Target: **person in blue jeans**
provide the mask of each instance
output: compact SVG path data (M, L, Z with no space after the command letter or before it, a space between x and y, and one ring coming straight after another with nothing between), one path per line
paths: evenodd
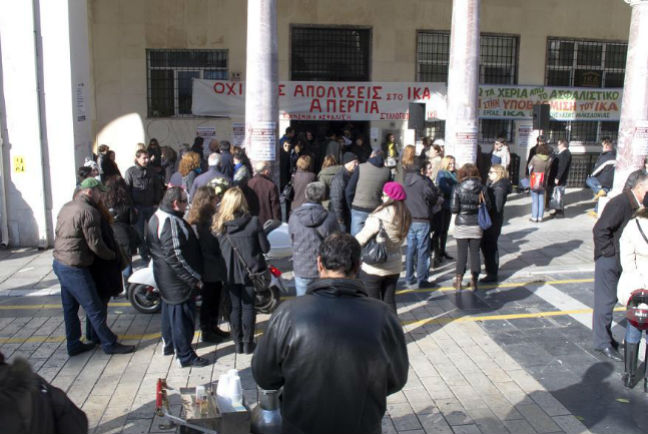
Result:
M551 149L544 143L537 146L536 153L529 163L529 170L531 182L531 188L532 208L530 221L538 223L543 221L545 200L545 195L549 173L551 166Z
M306 187L305 194L306 202L294 210L289 219L289 231L293 253L293 267L295 286L297 296L302 296L306 294L308 285L318 278L317 259L317 253L323 240L334 232L340 231L336 216L333 212L328 211L320 204L326 196L326 185L321 182L311 182Z
M424 157L417 157L412 164L404 167L404 188L407 196L405 203L411 215L412 221L407 236L406 271L406 281L408 285L423 287L428 285L430 263L431 227L430 223L433 214L432 210L438 199L438 195L430 179L423 175L426 163ZM414 276L415 260L416 262L416 277Z
M126 346L117 342L117 337L107 325L107 314L90 271L90 267L97 257L110 262L115 259L117 254L106 245L102 237L100 212L97 207L101 191L106 189L101 182L93 178L87 178L80 185L72 200L62 207L57 217L55 233L53 270L61 285L61 297L66 333L67 351L70 357L93 349L96 345L91 342L85 343L81 341L81 328L78 314L79 306L83 308L96 336L106 354L122 354L134 351L134 346Z

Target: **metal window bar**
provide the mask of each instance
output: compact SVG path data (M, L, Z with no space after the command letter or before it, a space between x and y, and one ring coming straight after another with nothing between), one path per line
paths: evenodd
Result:
M192 93L192 78L219 79L228 79L228 50L175 50L147 49L147 91L148 117L166 117L191 115Z
M370 29L354 28L325 28L306 26L291 26L291 79L302 81L370 81L370 52L371 34Z
M548 38L546 59L545 84L551 86L596 87L610 88L623 86L627 48L627 43L619 42L585 40L554 38ZM597 143L603 136L608 136L614 139L618 136L618 122L588 122L584 121L562 122L551 121L550 131L545 132L553 143L554 139L563 138L572 141L586 143Z
M518 58L518 36L485 34L480 36L480 83L487 84L517 84ZM417 81L442 82L447 83L449 56L450 33L446 31L418 31L417 36ZM497 137L503 135L508 138L512 137L513 121L484 119L480 121L480 144L492 143ZM445 130L445 121L427 122L425 134L433 138L443 137Z

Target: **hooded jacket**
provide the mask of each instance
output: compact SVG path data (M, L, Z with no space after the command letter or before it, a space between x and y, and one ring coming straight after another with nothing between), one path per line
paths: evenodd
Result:
M224 233L218 234L218 239L221 251L227 270L225 284L239 284L251 286L246 266L253 272L264 271L267 267L263 254L270 250L270 244L259 222L258 218L249 214L243 214L224 224ZM232 246L234 245L245 262L244 265Z
M490 201L486 189L482 184L479 178L470 177L464 180L455 187L452 197L451 210L453 214L457 214L455 221L455 225L473 226L478 225L478 218L479 200L480 194L483 194L486 205L490 210Z
M412 221L425 222L430 222L433 215L432 210L438 198L438 193L434 190L432 185L418 170L406 169L404 177L404 188L407 195L405 203L412 217Z
M283 433L335 434L381 434L381 420L385 412L387 396L400 390L407 381L408 359L403 331L398 319L387 304L367 296L361 281L348 279L322 279L309 285L307 295L282 303L273 314L265 333L260 339L252 360L252 371L257 384L264 389L283 389L281 408L283 420Z
M293 268L295 276L306 278L314 278L318 277L317 263L317 256L320 244L326 237L340 229L334 214L329 212L321 205L317 203L307 202L293 211L289 219L289 231L291 239L293 251Z
M148 244L153 261L153 268L154 278L163 300L169 304L179 304L188 301L201 278L203 262L200 246L192 228L182 217L182 213L160 207L150 219L148 225Z

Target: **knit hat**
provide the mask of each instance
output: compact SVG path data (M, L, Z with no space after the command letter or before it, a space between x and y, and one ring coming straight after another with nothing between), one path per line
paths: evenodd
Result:
M396 182L386 182L383 188L383 192L391 199L400 201L405 200L407 196L405 191L403 187L400 183Z
M353 161L358 160L358 158L356 154L352 152L345 152L343 155L342 160L342 164L344 165L348 163Z
M94 178L90 177L83 180L79 186L82 189L86 189L97 188L101 191L105 192L107 189L100 181Z

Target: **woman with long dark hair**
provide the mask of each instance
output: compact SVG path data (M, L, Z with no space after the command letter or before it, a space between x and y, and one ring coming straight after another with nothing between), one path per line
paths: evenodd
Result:
M197 189L192 200L192 204L186 220L194 229L197 235L203 258L203 273L202 278L204 285L201 291L202 301L199 320L201 331L201 341L206 342L219 342L224 338L229 337L229 333L221 330L218 326L219 309L223 284L226 273L225 263L222 256L218 239L211 231L212 220L217 208L220 198L213 187L204 186Z
M400 248L409 231L411 223L411 216L405 204L406 194L402 185L396 182L387 182L383 188L382 204L377 207L368 217L361 231L355 236L362 247L374 236L380 237L381 227L386 235L387 261L383 263L371 265L363 262L361 266L360 277L364 284L369 296L383 301L391 306L392 310L396 313L395 291L398 278L402 270L401 252Z
M254 308L255 292L247 270L256 273L268 269L263 254L270 250L270 244L256 216L251 216L248 210L248 206L243 191L238 187L233 187L225 192L217 212L214 216L211 229L217 235L221 250L227 269L225 280L226 287L230 296L232 307L230 318L232 336L238 353L252 354L254 350L254 340L255 312Z
M490 208L490 202L486 190L481 181L481 177L477 165L466 163L458 171L458 184L455 188L452 196L451 207L452 214L456 214L455 221L455 237L457 244L457 253L456 272L454 287L458 290L462 289L463 276L466 270L469 252L470 254L471 286L473 290L477 290L478 280L480 269L480 244L483 232L478 223L478 210L482 202L486 203L487 208Z
M127 264L128 265L121 271L125 282L132 273L132 255L136 251L139 244L139 237L134 227L137 220L137 212L133 204L124 179L119 176L112 176L107 179L105 185L108 190L104 193L103 202L112 218L112 222L111 226L113 233Z

